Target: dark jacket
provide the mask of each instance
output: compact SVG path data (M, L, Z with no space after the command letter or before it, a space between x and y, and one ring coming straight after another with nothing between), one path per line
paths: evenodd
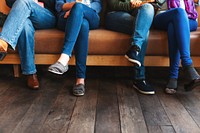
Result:
M193 0L184 0L185 5L185 9L188 15L188 18L195 19L197 19L198 15L196 9L195 10L195 5ZM168 9L180 7L180 0L167 0L167 3Z
M130 12L132 10L131 7L130 0L107 0L109 10L112 11L121 11Z
M43 2L44 3L44 7L51 11L52 13L56 14L55 7L55 0L38 0L39 2ZM11 8L13 4L16 0L6 0L6 4L9 5L7 6Z
M131 8L131 4L130 1L132 0L107 0L108 7L107 5L108 9L107 7L107 12L117 11L121 11L129 13L133 16L136 16L137 14L138 8Z

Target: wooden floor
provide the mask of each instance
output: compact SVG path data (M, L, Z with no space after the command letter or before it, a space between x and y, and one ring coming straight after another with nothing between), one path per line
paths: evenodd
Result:
M178 92L176 95L168 95L163 92L167 77L167 68L147 68L147 77L156 90L156 95L152 95L152 96L139 94L132 86L132 69L128 67L88 67L87 72L86 95L82 97L76 97L71 94L71 89L74 83L75 70L72 66L68 73L62 76L58 76L52 75L46 71L47 66L38 66L38 74L41 86L40 90L36 91L31 90L26 87L25 77L15 78L12 75L12 66L6 65L0 65L0 133L83 133L176 133L200 133L200 88L195 89L193 92L184 92L183 88L184 76L181 71Z

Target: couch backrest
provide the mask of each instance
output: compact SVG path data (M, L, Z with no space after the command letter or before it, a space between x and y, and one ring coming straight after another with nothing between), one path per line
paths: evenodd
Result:
M101 21L100 25L103 26L104 26L105 15L106 13L107 6L107 2L106 1L108 0L102 0L102 6L103 6L102 10L100 14Z

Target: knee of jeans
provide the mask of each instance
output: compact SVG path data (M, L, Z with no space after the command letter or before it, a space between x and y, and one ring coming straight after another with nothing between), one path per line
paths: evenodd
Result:
M81 25L81 30L88 31L89 29L89 25L88 21L84 19Z
M23 28L23 32L35 33L34 32L35 30L32 23L30 19L27 19L24 24Z
M152 4L146 3L147 4L143 4L141 7L141 10L145 10L149 15L154 15L154 8Z
M21 5L23 4L27 4L31 2L33 2L33 0L16 0L15 4L16 3L17 3Z
M72 8L72 10L76 10L76 11L84 9L83 8L83 4L81 3L75 3L75 4Z
M187 15L184 9L182 8L175 8L174 10L174 14L178 16L184 15L182 16L187 16Z

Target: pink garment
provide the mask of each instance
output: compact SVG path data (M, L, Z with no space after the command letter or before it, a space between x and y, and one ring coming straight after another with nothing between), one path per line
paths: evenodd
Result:
M193 0L184 0L185 5L185 9L187 13L188 17L189 18L193 19L197 19L198 16L197 12L195 8L195 4ZM167 3L168 9L175 8L181 7L180 6L180 0L167 0Z

